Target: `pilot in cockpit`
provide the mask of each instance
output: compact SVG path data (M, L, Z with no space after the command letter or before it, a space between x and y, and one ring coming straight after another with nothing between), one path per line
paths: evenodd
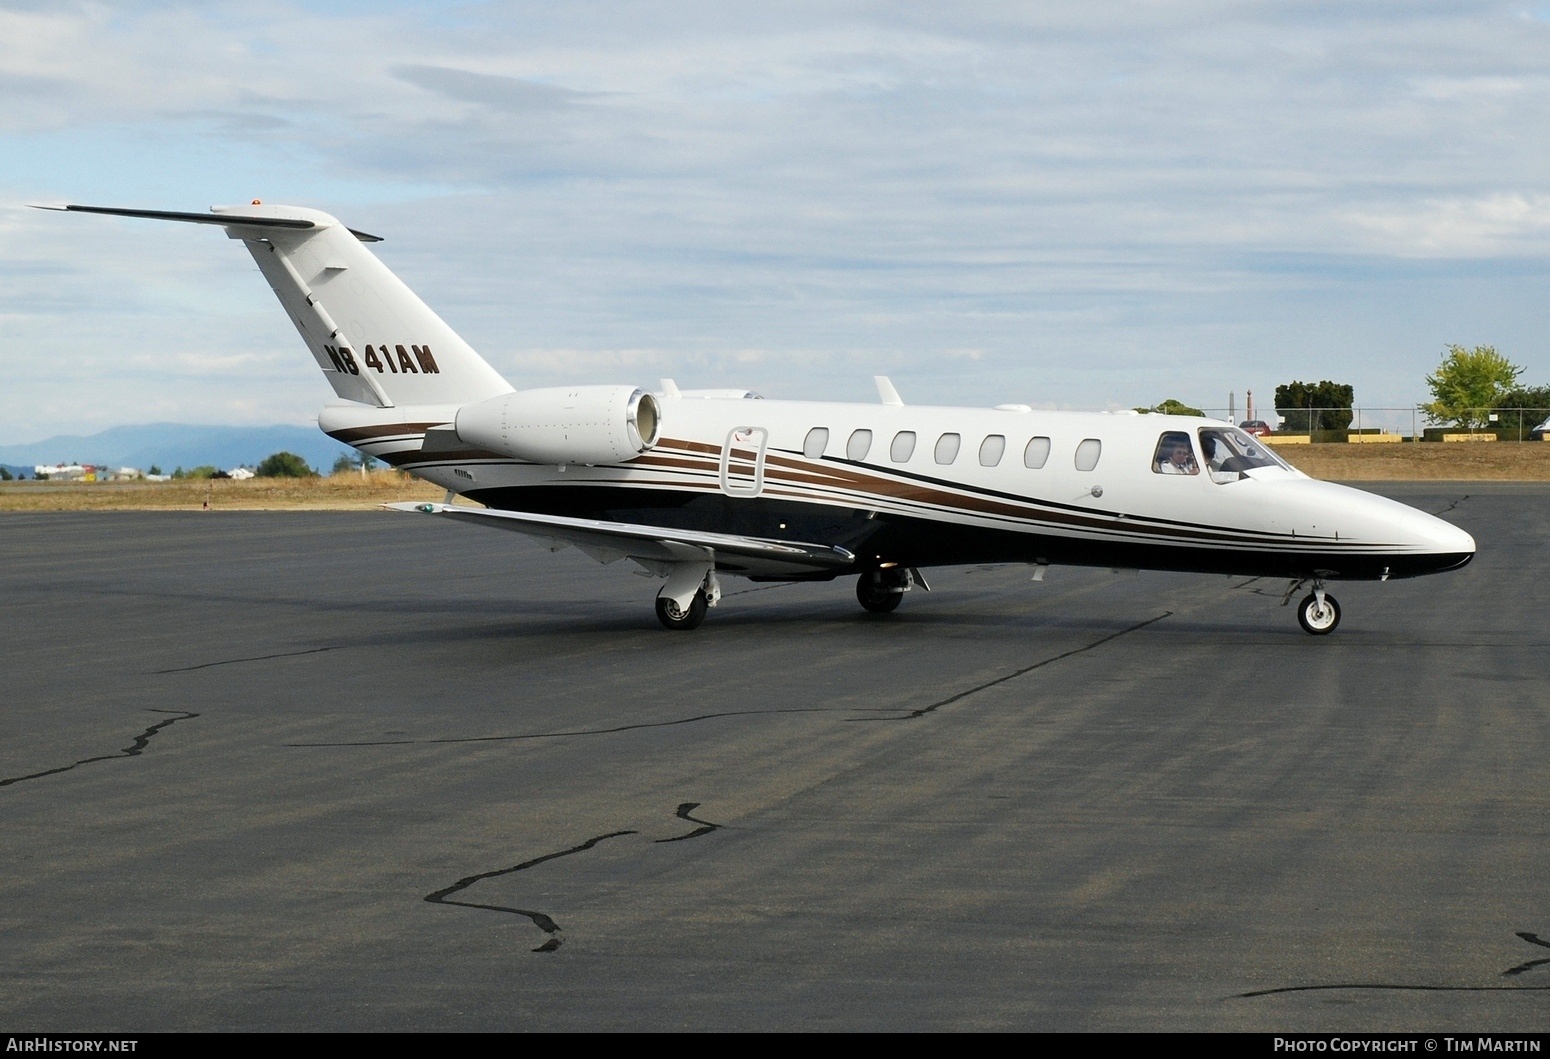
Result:
M1199 470L1187 434L1180 432L1166 432L1160 440L1154 463L1154 472L1164 474L1191 475L1198 474Z

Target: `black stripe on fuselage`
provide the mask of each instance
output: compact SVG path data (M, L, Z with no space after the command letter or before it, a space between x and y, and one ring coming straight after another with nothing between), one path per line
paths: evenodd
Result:
M843 547L857 555L856 570L888 563L921 567L1005 562L1110 567L1294 578L1318 576L1346 580L1411 577L1459 567L1470 561L1471 554L1356 553L1335 547L1315 550L1279 550L1270 546L1209 547L1102 540L1086 536L960 525L939 520L765 497L735 498L716 493L601 485L543 486L470 489L465 495L492 508L687 530L699 530L776 540L809 541Z
M770 448L769 454L782 458L784 466L767 467L766 476L770 488L821 489L843 503L846 493L853 501L864 503L874 494L879 504L915 508L929 514L933 509L984 519L1011 520L1019 524L1037 524L1041 516L1047 521L1068 522L1067 528L1078 532L1115 531L1161 539L1166 548L1174 537L1198 544L1245 546L1250 550L1276 550L1276 546L1306 552L1311 542L1292 533L1212 525L1127 513L1123 525L1111 525L1115 516L1074 504L1032 497L915 472L832 456L811 460L796 450ZM825 466L841 467L876 481L914 481L941 491L942 497L980 498L1014 504L1022 513L981 511L969 503L950 504L882 493L870 494L864 482L846 482L841 478L816 485L791 479L799 464L812 467L812 473L823 474ZM414 448L372 453L378 458L399 469L415 471L463 465L522 464L496 453L474 450L426 454ZM666 441L652 451L655 455L704 462L703 470L677 469L679 474L719 479L719 447ZM386 440L388 430L402 431L404 427L375 427L336 431L331 435L364 449L368 435L375 446ZM596 483L598 488L632 488L611 483ZM562 487L512 487L511 491ZM394 441L410 439L401 433L391 435ZM617 468L628 472L632 465L624 463Z

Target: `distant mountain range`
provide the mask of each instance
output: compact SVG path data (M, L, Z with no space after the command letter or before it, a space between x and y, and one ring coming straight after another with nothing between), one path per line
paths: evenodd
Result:
M339 454L353 451L313 427L279 425L263 427L202 426L166 423L115 427L90 436L62 435L31 443L0 446L0 465L25 469L29 478L35 465L75 462L145 470L156 464L167 474L180 466L187 469L208 464L228 470L244 465L254 466L268 456L281 451L295 452L323 474L328 472Z

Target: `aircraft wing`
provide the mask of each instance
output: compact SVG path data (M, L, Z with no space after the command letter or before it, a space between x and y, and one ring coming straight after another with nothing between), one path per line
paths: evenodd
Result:
M630 558L654 573L663 573L663 565L710 558L724 571L769 576L810 574L844 570L852 565L856 556L842 547L819 544L773 540L720 533L434 503L401 502L384 505L393 510L431 514L473 524L509 530L549 540L558 546L573 545L604 564L623 558Z

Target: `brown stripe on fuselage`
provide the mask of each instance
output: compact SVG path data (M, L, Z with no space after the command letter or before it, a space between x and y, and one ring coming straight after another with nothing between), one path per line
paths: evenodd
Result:
M433 427L447 425L443 422L384 424L380 425L346 428L325 432L331 437L347 444L399 436L423 435L425 431Z
M519 462L504 454L478 449L438 451L427 453L418 448L379 454L373 453L375 457L398 466L412 464L436 465L471 461L496 462L518 466Z
M951 511L1047 523L1077 529L1114 530L1119 523L1128 534L1215 543L1263 543L1285 541L1286 535L1251 530L1219 531L1122 519L1115 515L1087 514L1048 508L1035 501L1016 501L954 491L931 483L895 479L861 471L849 465L802 461L779 454L766 454L766 480L831 488L845 488L868 497L882 498ZM701 452L716 458L719 469L720 445L663 438L659 445ZM836 498L856 502L854 498Z

